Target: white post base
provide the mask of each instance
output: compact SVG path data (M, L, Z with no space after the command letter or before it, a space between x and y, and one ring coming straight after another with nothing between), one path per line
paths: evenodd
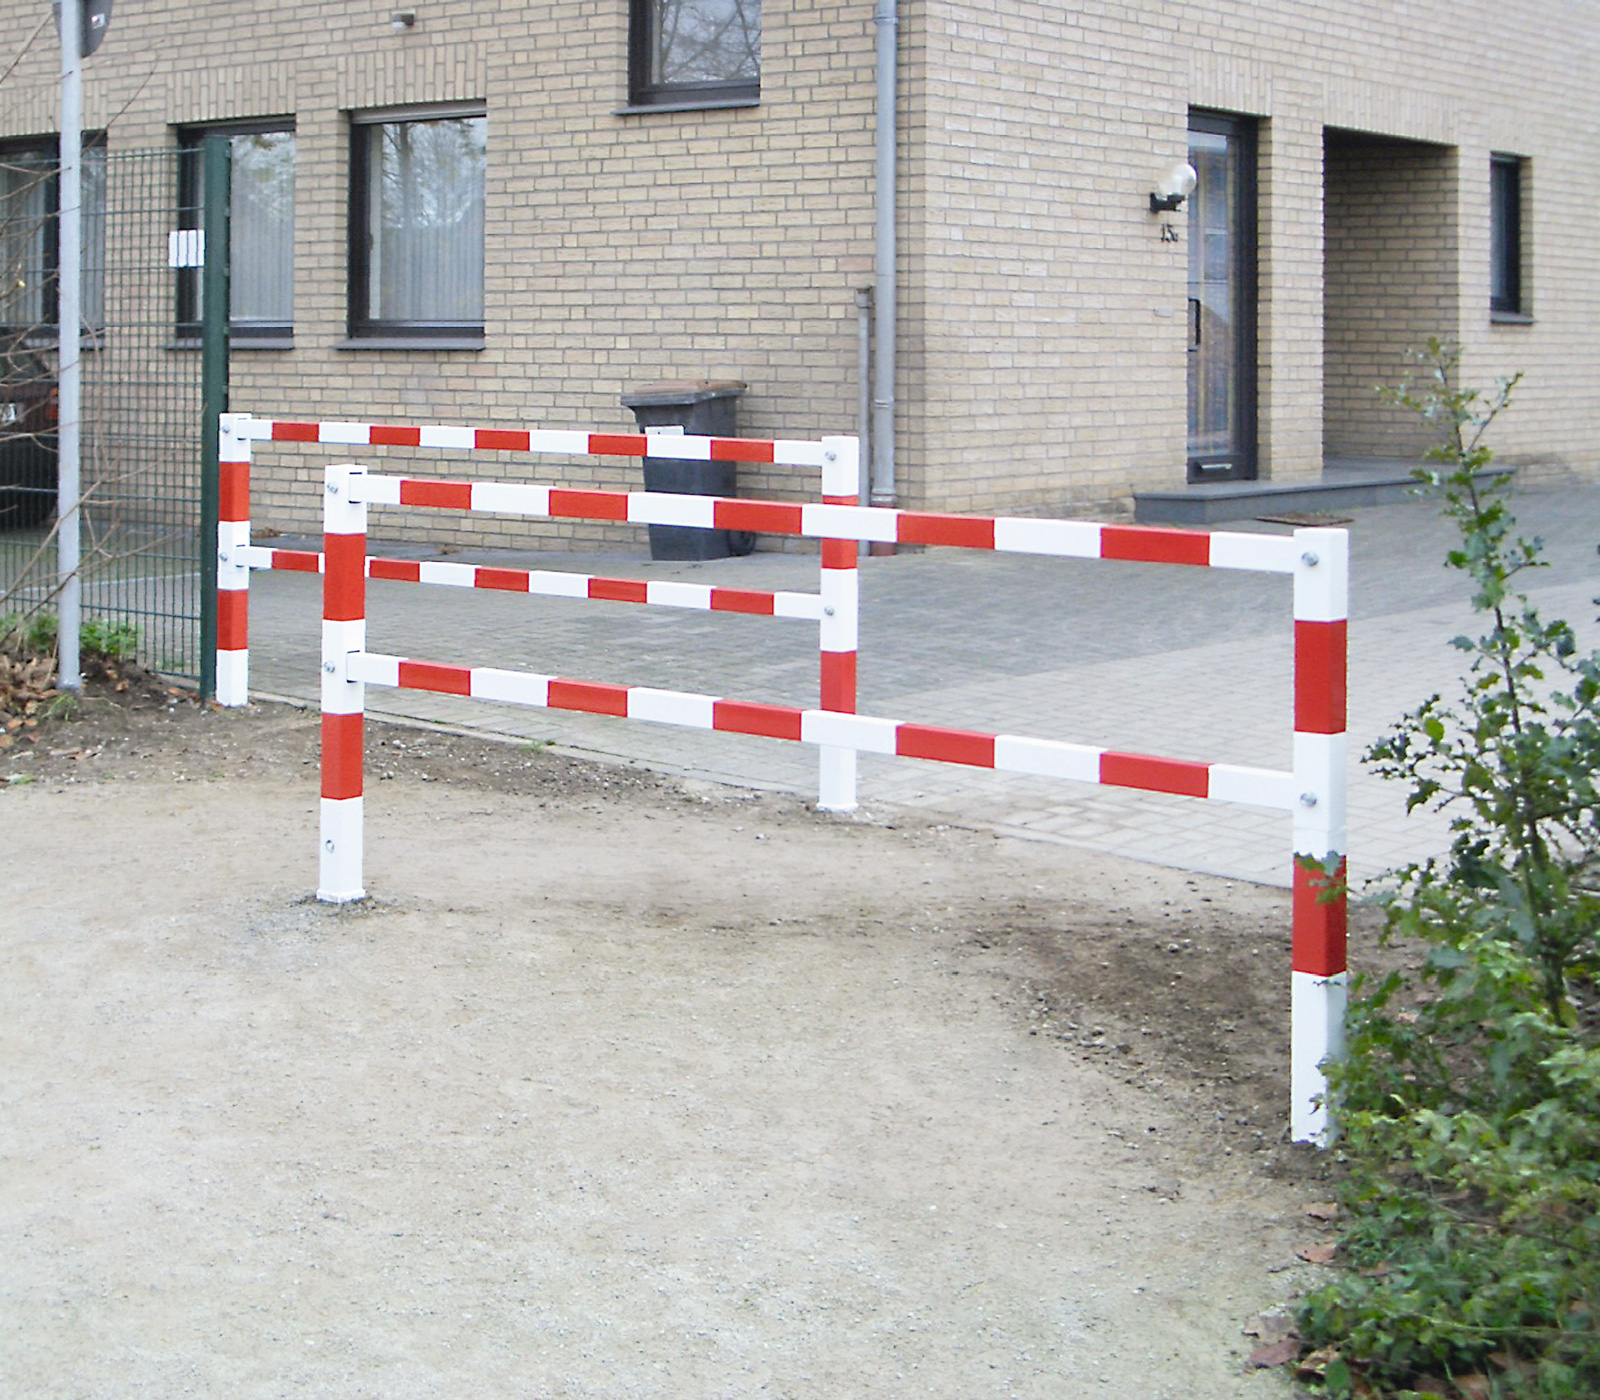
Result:
M363 798L320 799L320 845L318 902L341 904L358 901L367 897L362 882L363 858Z
M1291 997L1291 1136L1293 1141L1326 1145L1334 1135L1325 1100L1327 1085L1322 1065L1343 1056L1348 972L1325 978L1312 973L1292 972Z
M217 651L216 656L215 699L219 705L226 707L240 707L248 704L248 669L249 653L245 650L231 651Z
M851 812L857 810L857 755L855 750L822 745L819 750L820 759L818 810L834 812Z

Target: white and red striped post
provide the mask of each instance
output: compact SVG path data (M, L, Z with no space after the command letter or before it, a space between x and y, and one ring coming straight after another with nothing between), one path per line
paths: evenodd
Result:
M1291 1133L1293 1140L1326 1144L1335 1128L1323 1099L1327 1086L1322 1064L1342 1056L1348 979L1347 952L1346 840L1348 537L1341 529L1295 530L1294 615L1294 774L1295 784L1291 1031Z
M364 467L344 463L325 468L324 523L324 618L322 631L320 855L318 901L344 904L363 899L363 769L364 681L350 677L350 656L365 651L366 621L365 595L367 506L364 499L356 499L366 474Z
M853 538L824 538L821 542L820 709L851 714L856 713L859 618L858 542ZM823 438L822 497L826 505L858 506L860 485L859 439L852 437ZM830 745L821 748L818 809L845 813L857 807L857 754L855 749Z
M220 415L219 448L217 619L215 697L220 705L234 707L248 704L248 596L250 569L245 552L250 544L249 499L251 444L247 426L251 415L226 413Z

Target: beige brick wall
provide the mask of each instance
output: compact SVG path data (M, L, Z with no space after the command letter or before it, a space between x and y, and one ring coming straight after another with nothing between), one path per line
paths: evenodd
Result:
M1126 510L1132 492L1184 480L1185 239L1164 243L1146 200L1156 175L1183 154L1191 106L1256 117L1260 134L1260 439L1262 475L1305 478L1320 469L1325 378L1337 433L1353 422L1350 384L1392 378L1390 326L1369 327L1361 365L1346 352L1359 309L1337 299L1323 325L1324 227L1333 266L1345 266L1350 181L1324 211L1323 131L1327 126L1443 147L1455 160L1455 188L1413 191L1453 225L1458 327L1475 377L1526 369L1530 380L1499 441L1506 456L1592 477L1600 467L1600 412L1592 385L1600 301L1592 254L1565 226L1554 192L1584 188L1595 163L1600 101L1591 89L1600 43L1581 6L1529 0L1513 26L1487 2L1128 0L1084 8L1030 0L902 2L898 486L905 505L1033 512ZM630 387L671 376L747 380L740 430L751 436L817 436L856 427L856 293L873 275L873 0L765 0L761 106L738 110L618 115L626 99L627 0L556 0L536 7L436 0L407 34L391 32L388 8L147 0L119 11L104 48L88 65L86 116L122 148L168 144L178 123L292 114L298 127L295 347L235 354L233 405L267 414L602 428L631 426L618 398ZM366 107L464 99L485 102L490 129L484 350L345 350L348 112ZM1487 307L1487 157L1494 149L1526 156L1531 326L1490 325ZM46 133L56 126L53 34L45 33L0 86L0 134ZM314 526L306 490L322 454L277 450L261 459L258 519L289 532ZM476 537L493 542L640 543L634 531L477 523ZM635 465L582 461L550 468L572 484L629 485ZM807 495L816 485L787 472L746 472L753 493ZM522 476L528 463L498 460L490 470ZM432 516L385 532L435 530ZM430 456L430 472L469 470Z

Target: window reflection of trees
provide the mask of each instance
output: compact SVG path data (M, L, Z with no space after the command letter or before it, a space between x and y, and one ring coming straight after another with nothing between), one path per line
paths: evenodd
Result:
M654 25L651 72L652 81L666 86L708 82L737 82L758 80L761 25L760 0L654 0Z
M478 117L375 125L368 201L371 236L369 317L376 320L426 322L473 322L483 317L484 180L486 160L486 118Z
M0 326L28 332L54 325L57 317L59 156L53 145L0 151ZM105 233L105 147L84 146L81 161L82 320L86 326L99 326L103 320L103 276Z
M296 140L293 131L246 133L232 138L230 247L231 251L231 316L234 322L279 324L292 322Z

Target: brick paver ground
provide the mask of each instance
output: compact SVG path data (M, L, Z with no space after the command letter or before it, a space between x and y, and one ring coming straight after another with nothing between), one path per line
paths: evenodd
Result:
M862 561L860 711L881 716L1083 742L1183 758L1288 767L1291 738L1290 590L1287 579L1213 571L937 550ZM816 629L812 623L376 582L370 590L369 644L374 651L791 704L817 703ZM1442 562L1453 533L1429 503L1348 511L1352 541L1350 858L1358 880L1443 849L1447 830L1439 816L1405 816L1403 791L1364 772L1357 757L1403 710L1452 685L1460 663L1448 640L1472 624L1464 589ZM868 755L861 759L860 796L867 811L912 806L952 821L1275 885L1288 882L1289 817L1269 811ZM817 752L802 745L368 687L369 710L540 741L714 781L815 793ZM1514 501L1523 533L1545 538L1550 567L1528 577L1529 592L1548 616L1565 616L1594 638L1600 486L1522 490ZM252 689L314 701L320 608L318 580L299 574L256 574L252 589ZM502 551L480 562L760 588L816 589L816 557L767 553L707 563L652 562L641 553L600 557L538 552L537 526L530 526L528 551ZM417 553L382 547L383 511L373 511L373 552ZM1227 528L1285 529L1260 522Z

